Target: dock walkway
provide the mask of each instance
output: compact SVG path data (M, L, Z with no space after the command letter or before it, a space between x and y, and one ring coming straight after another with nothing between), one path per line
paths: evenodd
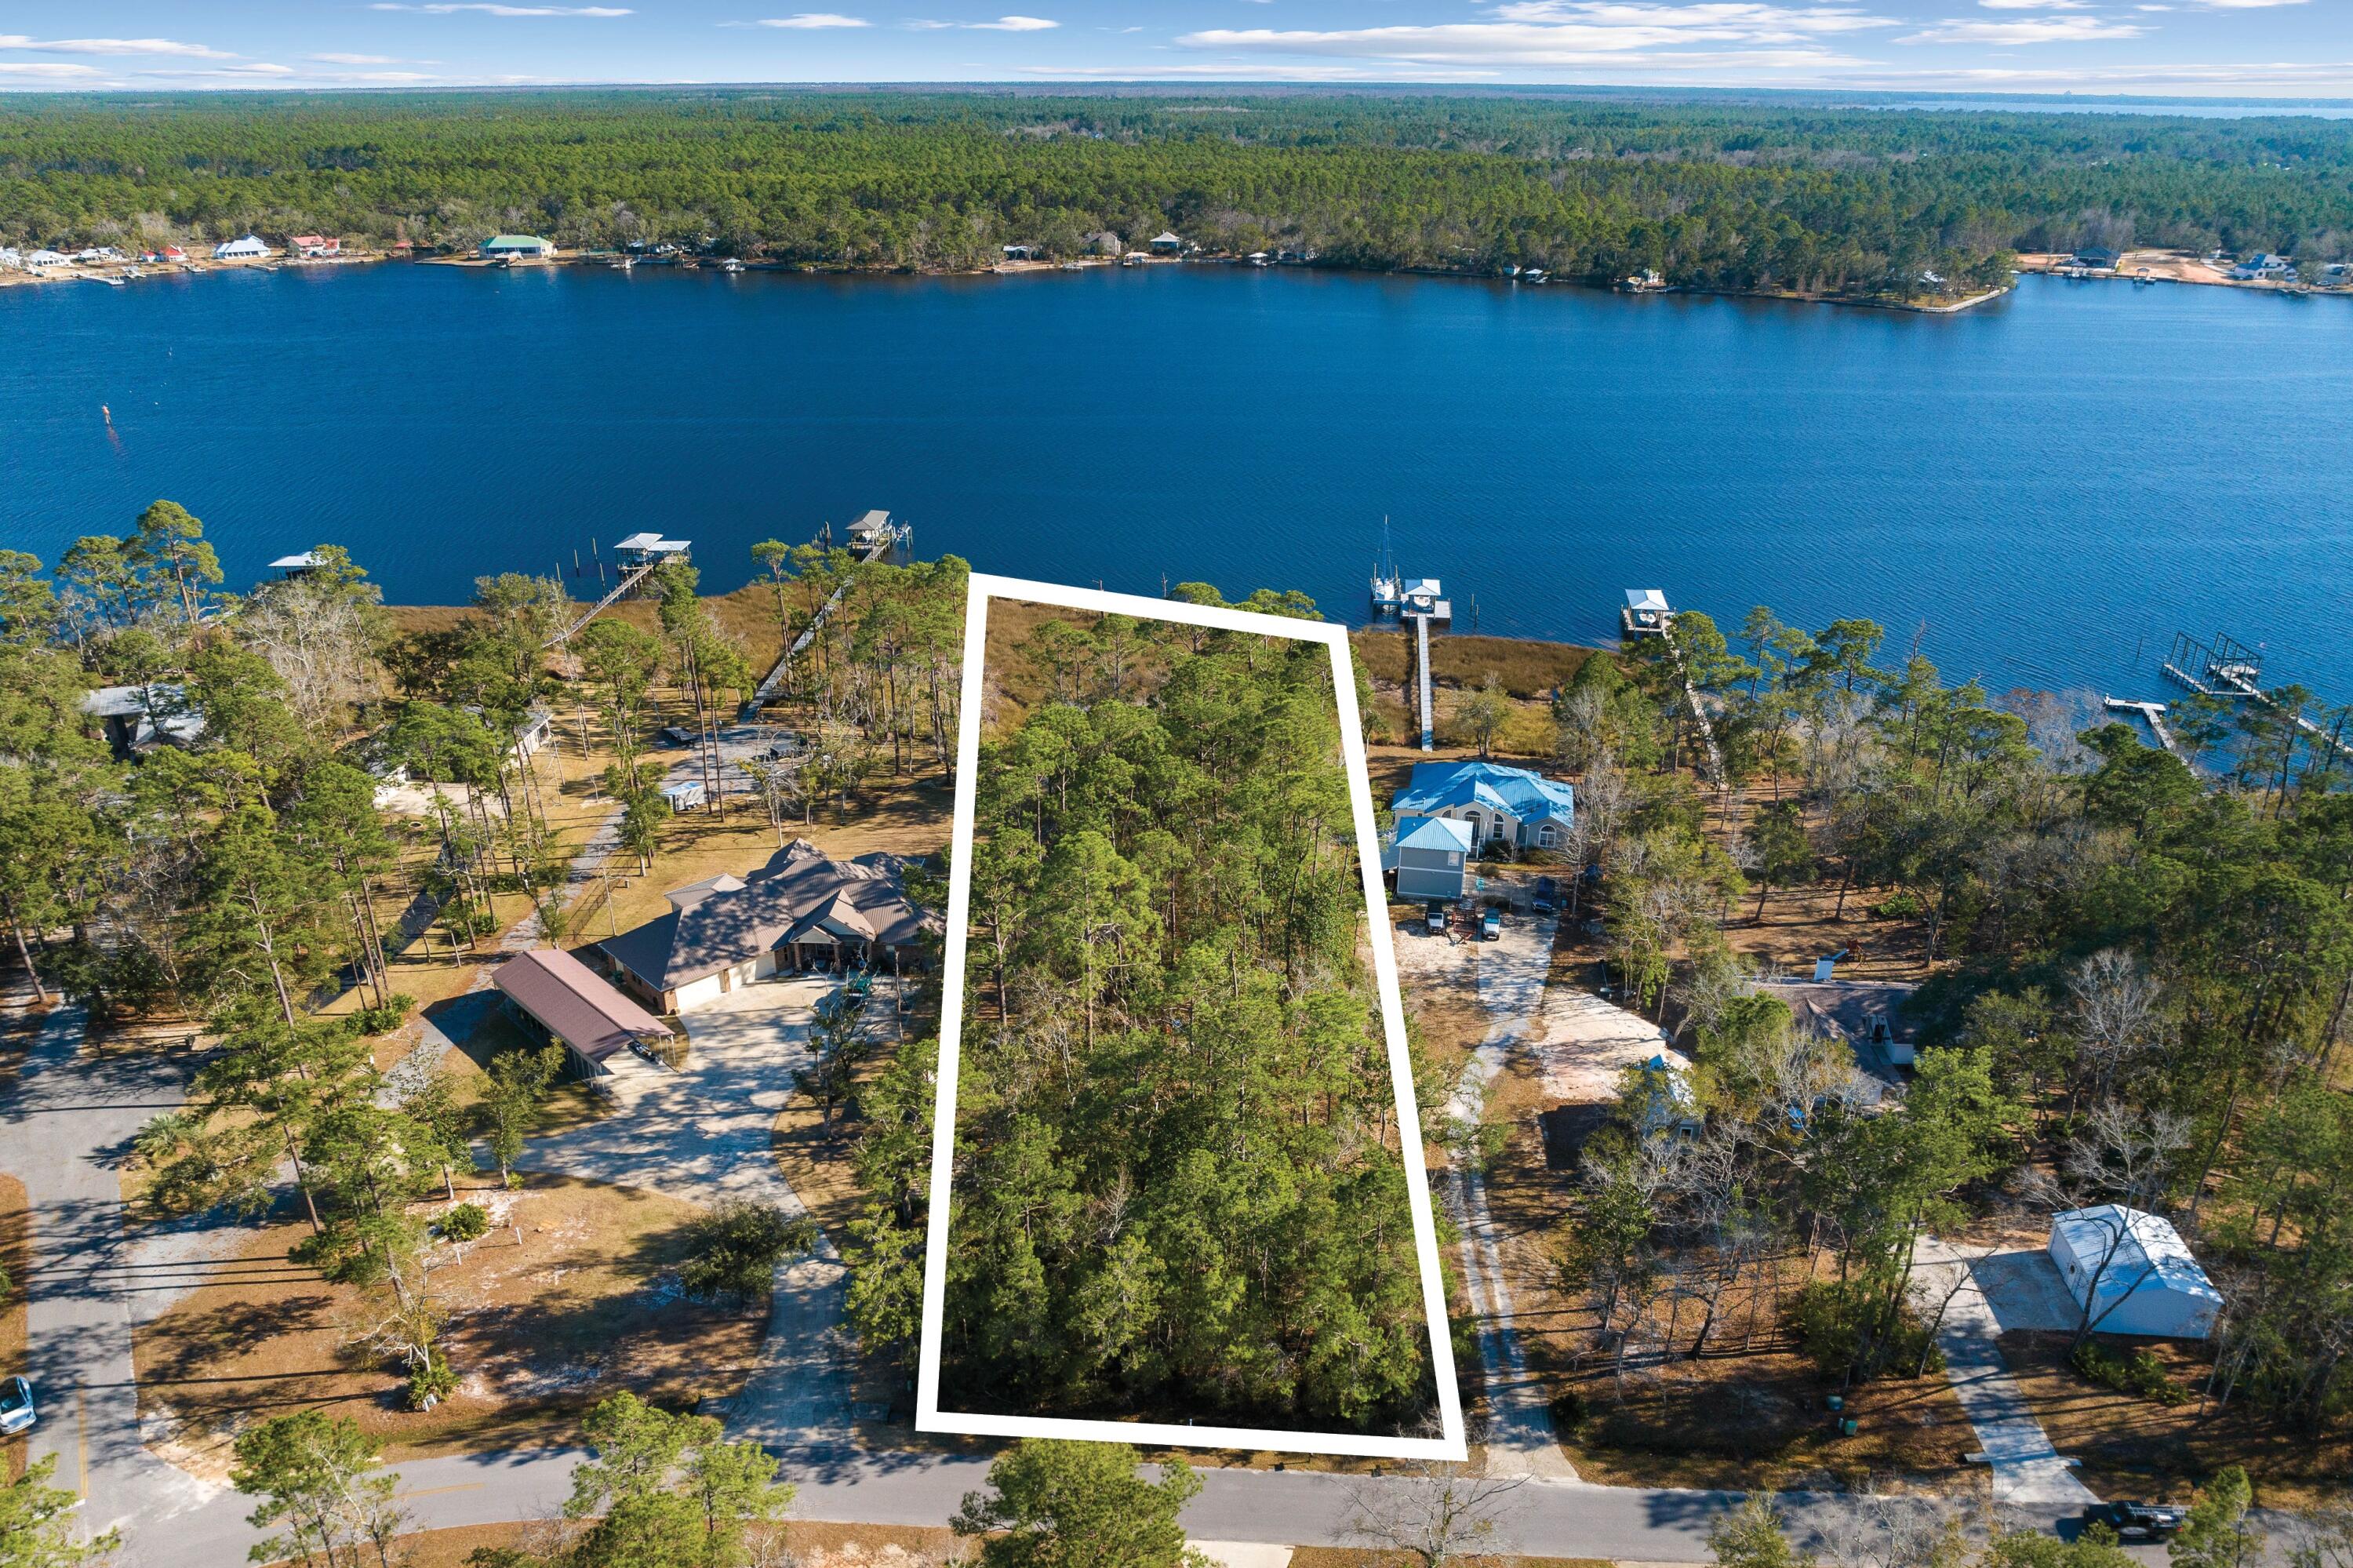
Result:
M608 592L563 630L542 644L543 651L565 644L598 615L629 592L647 577L661 563L649 560L627 571Z
M2168 705L2160 703L2126 700L2109 696L2104 698L2104 706L2109 712L2128 712L2137 714L2146 721L2161 746L2167 750L2179 756L2180 750L2163 720Z
M1427 753L1434 749L1434 714L1433 685L1430 662L1429 618L1425 616L1412 617L1416 623L1420 723L1419 748Z
M854 581L854 572L847 575L760 683L742 711L742 717L748 722L781 692L795 660L809 648ZM888 556L894 548L905 542L906 532L903 524L895 529L884 529L864 537L852 550L860 567Z

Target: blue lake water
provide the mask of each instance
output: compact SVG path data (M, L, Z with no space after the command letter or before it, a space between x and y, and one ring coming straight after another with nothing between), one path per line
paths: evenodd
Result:
M398 602L462 600L478 572L554 569L640 528L691 538L712 589L749 577L748 546L885 506L912 523L920 553L958 552L985 569L1146 592L1180 579L1303 588L1338 618L1357 619L1385 514L1405 568L1444 579L1462 629L1509 634L1607 640L1623 588L1649 586L1735 624L1757 601L1804 626L1859 614L1988 684L2161 696L2157 658L2177 628L2263 644L2271 670L2353 701L2353 301L2031 278L2012 297L1958 317L1300 271L1185 267L946 280L557 270L501 272L390 264L0 290L0 540L51 558L79 533L124 530L147 500L173 496L204 517L237 587L278 556L325 541L345 544Z

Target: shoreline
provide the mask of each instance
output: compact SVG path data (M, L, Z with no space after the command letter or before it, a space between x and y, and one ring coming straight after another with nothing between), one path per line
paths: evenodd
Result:
M1212 256L1086 257L1063 261L1012 260L977 268L911 269L837 263L742 260L732 269L702 258L638 258L626 267L619 252L561 252L550 258L501 260L473 256L402 256L387 252L357 251L333 258L188 259L154 264L128 261L0 271L0 288L90 281L118 287L164 277L226 271L402 263L462 270L519 271L550 268L709 271L730 275L758 272L817 276L974 278L1192 265L1265 270L1309 270L1314 263L1254 264L1245 257ZM1957 314L2007 294L2016 287L2015 278L2008 284L1957 301L1901 300L1777 290L1733 290L1685 284L1638 291L1638 297L1675 294L1940 314ZM1521 280L1492 273L1437 268L1366 269L1332 266L1320 270L1360 277L1430 277L1520 287ZM1548 279L1527 287L1559 287L1595 292L1624 291L1578 280Z

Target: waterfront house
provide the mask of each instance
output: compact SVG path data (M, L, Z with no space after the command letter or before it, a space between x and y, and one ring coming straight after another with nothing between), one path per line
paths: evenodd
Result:
M1008 244L1000 249L1008 260L1029 260L1035 259L1036 247L1029 244Z
M112 756L124 762L142 758L159 747L193 747L206 732L204 718L186 705L184 687L175 682L100 687L83 695L79 710L88 717L98 720Z
M290 237L287 247L298 256L308 259L333 258L341 255L341 242L339 238L312 235Z
M2233 266L2229 275L2235 281L2285 281L2295 277L2289 259L2270 253L2258 253L2253 257Z
M1409 816L1446 817L1467 824L1475 847L1499 846L1518 850L1558 850L1567 847L1574 811L1573 787L1529 770L1484 761L1417 763L1406 786L1394 796L1391 808L1400 821Z
M541 237L518 235L497 235L482 242L479 254L486 259L551 259L555 253L556 248L554 242Z
M626 1065L632 1050L653 1050L675 1038L671 1030L567 951L535 948L518 953L500 966L491 979L505 999L511 1018L531 1037L563 1046L569 1075L593 1083L613 1075L617 1063Z
M274 253L258 236L249 234L244 237L216 245L213 250L214 259L219 260L265 260Z
M2073 267L2096 270L2115 270L2121 260L2121 253L2115 249L2100 247L2086 247L2076 250L2070 258L2069 264Z
M1392 874L1394 891L1400 899L1459 899L1465 890L1469 859L1473 850L1472 825L1459 819L1436 816L1407 815L1399 817L1383 846L1382 868Z
M1086 244L1089 250L1095 255L1117 257L1122 253L1124 242L1119 235L1111 231L1105 230L1092 233L1087 237Z
M175 263L185 262L188 256L184 248L174 245L164 247L160 252L153 256L151 260L165 262Z
M11 247L0 247L0 270L18 270L23 265L23 254L18 249Z
M1149 241L1151 252L1156 255L1176 255L1181 252L1183 246L1180 237L1173 232L1165 230Z
M2175 1226L2158 1215L2113 1203L2054 1214L2047 1249L2079 1308L2087 1306L2098 1332L2200 1340L2209 1337L2224 1302Z
M64 254L52 249L43 248L33 250L23 259L23 264L27 268L55 267L68 264L69 258Z
M791 970L911 969L924 962L926 938L942 928L939 917L911 902L904 890L905 862L878 852L845 863L829 858L807 840L796 840L744 878L723 874L670 892L668 914L596 945L621 987L665 1014L691 1012L761 978Z

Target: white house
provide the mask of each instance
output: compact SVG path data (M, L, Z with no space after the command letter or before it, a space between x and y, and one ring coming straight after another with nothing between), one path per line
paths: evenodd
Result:
M2232 279L2240 281L2284 281L2294 276L2292 264L2287 258L2269 253L2258 253L2252 258L2232 267L2230 273Z
M2054 1214L2047 1250L2080 1308L2088 1302L2096 1332L2201 1339L2211 1334L2223 1300L2174 1227L2161 1216L2112 1203Z
M70 258L55 249L44 248L33 250L24 258L24 265L29 268L51 267L66 265Z
M216 260L255 260L267 259L273 254L269 247L257 236L249 234L245 237L216 245L212 256Z
M1400 816L1383 849L1383 867L1395 874L1394 891L1402 899L1459 899L1464 891L1468 861L1473 850L1472 827L1467 821L1445 816Z
M1183 241L1174 231L1164 231L1150 239L1149 245L1153 253L1173 255L1181 252Z
M10 247L0 247L0 269L17 270L23 265L23 256L19 249Z
M1567 848L1574 812L1574 791L1568 783L1548 779L1532 771L1484 761L1417 763L1405 788L1393 798L1392 808L1401 824L1409 816L1450 818L1468 824L1475 845L1501 844L1519 850Z

